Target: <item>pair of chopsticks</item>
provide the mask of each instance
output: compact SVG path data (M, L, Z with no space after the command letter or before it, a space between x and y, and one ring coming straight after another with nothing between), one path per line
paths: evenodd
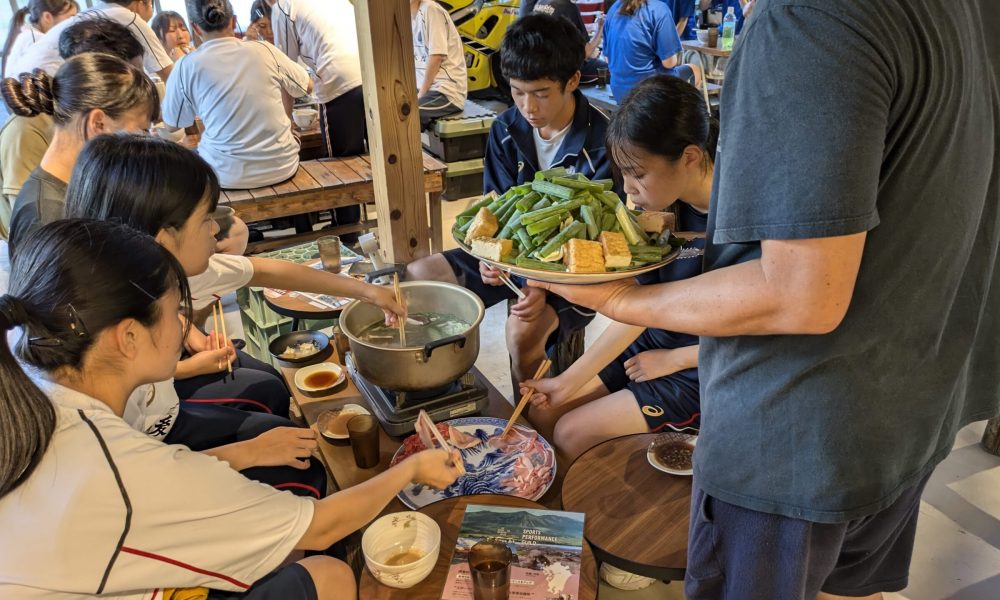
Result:
M524 300L526 296L524 292L516 285L512 281L507 273L501 270L497 269L497 273L498 279L513 291L517 296L520 300Z
M215 349L220 350L228 345L228 339L221 302L221 298L215 295L216 301L212 305L212 312L215 337ZM227 369L230 374L232 373L232 365L230 361L226 360ZM221 339L218 333L221 331ZM221 363L219 367L221 371Z
M399 279L399 272L393 272L393 284L396 302L402 307L403 305L403 299ZM406 320L397 318L397 324L400 336L400 347L407 347L405 330L406 324Z
M507 435L514 425L526 406L528 401L535 391L533 388L528 388L520 400L506 426L500 436L501 439ZM537 380L546 374L551 366L551 360L545 358L539 366L532 380Z
M452 451L452 448L445 439L425 410L421 409L418 414L418 419L424 423L425 428L430 430L438 444L450 455ZM464 462L463 464L461 460L457 465L462 474L465 474Z

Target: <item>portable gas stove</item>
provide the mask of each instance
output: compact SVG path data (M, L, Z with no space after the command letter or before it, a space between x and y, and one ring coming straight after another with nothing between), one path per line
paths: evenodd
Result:
M399 392L384 389L369 382L355 368L353 353L347 352L345 360L350 376L358 389L368 402L373 414L378 418L387 434L397 437L407 435L414 432L414 424L420 409L426 410L433 421L438 422L469 415L480 413L488 407L489 395L487 388L480 384L472 372L465 373L460 379L439 389L417 392Z

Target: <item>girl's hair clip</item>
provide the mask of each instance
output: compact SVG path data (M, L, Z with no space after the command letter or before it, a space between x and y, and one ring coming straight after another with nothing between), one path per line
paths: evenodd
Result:
M88 331L83 321L75 307L70 303L67 310L69 316L71 320L69 327L72 332L79 338L85 337L88 335Z

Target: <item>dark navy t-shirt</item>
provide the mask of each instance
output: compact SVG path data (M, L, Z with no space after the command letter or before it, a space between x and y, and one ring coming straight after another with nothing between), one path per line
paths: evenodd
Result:
M761 240L794 240L868 233L853 295L843 322L830 334L702 337L700 361L702 424L695 461L695 478L710 496L754 510L821 522L843 522L877 513L926 476L950 451L959 427L996 414L1000 397L1000 47L1000 14L993 0L965 0L957 11L953 0L924 0L916 11L910 1L764 0L754 11L728 65L704 269L711 272L761 257Z
M687 18L688 20L684 30L680 36L682 40L696 39L695 28L695 0L666 0L674 19L675 25L679 23L682 19Z

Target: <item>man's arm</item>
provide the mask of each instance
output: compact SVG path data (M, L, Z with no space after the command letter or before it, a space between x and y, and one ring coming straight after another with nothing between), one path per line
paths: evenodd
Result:
M844 236L798 240L762 241L762 258L715 270L683 281L643 286L620 282L598 286L573 286L530 283L550 290L572 302L594 309L619 322L704 336L721 337L744 335L825 334L835 329L844 318L852 297L867 233Z
M446 56L442 54L433 54L428 57L424 80L421 85L418 94L418 98L426 95L430 90L433 84L443 62Z
M684 32L687 26L688 21L688 17L683 17L676 23L676 28L678 35L683 35Z

